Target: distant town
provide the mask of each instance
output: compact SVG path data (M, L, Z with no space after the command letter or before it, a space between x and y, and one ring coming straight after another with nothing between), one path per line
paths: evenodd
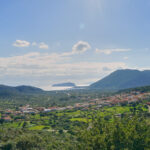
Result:
M115 105L119 105L125 103L129 104L130 103L134 103L140 100L142 100L150 97L150 92L148 93L136 92L132 92L130 93L123 93L114 95L109 97L105 97L105 96L101 98L87 100L87 102L79 103L75 103L72 107L71 105L63 107L59 107L55 106L51 107L31 107L30 105L26 105L21 107L20 106L18 110L8 109L4 110L0 110L1 115L1 119L2 119L6 122L12 121L11 115L12 116L18 115L23 116L27 114L47 113L48 113L52 111L57 111L68 110L75 109L88 110L89 108L94 106L94 109L99 109L105 106L109 106L110 107ZM150 103L146 103L149 108L149 112L150 110ZM20 120L20 119L21 118L17 119Z

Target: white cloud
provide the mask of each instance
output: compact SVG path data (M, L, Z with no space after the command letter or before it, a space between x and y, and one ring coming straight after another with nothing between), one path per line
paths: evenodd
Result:
M123 62L108 62L110 63L94 61L96 62L82 62L84 61L79 62L73 61L74 58L70 56L83 53L90 49L91 47L89 43L84 41L79 41L72 47L72 51L68 52L60 53L49 53L31 52L23 55L8 57L0 57L0 70L1 74L0 75L3 82L8 80L6 79L8 79L15 82L19 82L19 84L30 84L35 86L42 87L48 87L52 84L61 82L70 81L74 82L78 84L88 84L100 79L111 72L117 69L122 68L127 68L126 64ZM129 51L129 49L115 49L105 50L98 50L98 49L95 51L106 54L110 54L113 52L120 52ZM33 41L32 45L40 48L47 49L48 45L43 42L39 43ZM21 82L21 83L19 81L20 78Z
M70 52L65 52L60 55L62 56L71 56L72 55L84 53L86 51L91 48L90 44L88 42L82 41L77 42L74 46L73 44L72 51Z
M109 55L113 53L114 52L127 52L131 50L132 49L96 49L96 53L103 53L107 55Z
M88 42L82 41L80 41L76 43L72 48L72 53L82 53L86 51L91 48L90 44Z
M13 46L18 47L26 47L30 46L30 42L23 40L16 40L13 44Z
M126 56L122 58L125 60L128 60L128 57Z
M13 46L18 47L28 47L31 46L29 45L36 46L41 49L48 49L49 47L46 43L42 42L40 43L34 42L33 41L31 45L30 42L23 40L16 40L13 44Z
M33 53L29 53L22 55L10 57L0 57L0 70L1 74L0 74L2 82L10 80L13 81L15 77L17 83L20 77L22 79L19 83L20 84L29 84L40 87L45 87L52 84L56 82L60 82L67 81L69 80L78 84L85 84L90 83L95 79L99 79L103 77L107 74L119 68L127 68L126 64L122 62L113 62L109 63L97 62L77 62L73 63L71 62L69 57L63 56L61 55L63 54L51 53L47 53L31 52ZM5 80L3 79L6 78Z
M43 42L42 41L39 45L39 48L42 49L48 49L50 47L48 45Z

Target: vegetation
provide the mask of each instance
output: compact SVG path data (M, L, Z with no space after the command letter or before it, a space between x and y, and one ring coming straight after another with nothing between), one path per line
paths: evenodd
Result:
M150 120L149 105L150 100L148 91L150 93L149 87L142 87L140 88L130 89L114 93L102 93L96 90L81 90L65 91L57 92L59 91L37 93L23 94L16 94L6 97L0 96L0 149L5 150L102 150L150 150ZM69 105L75 106L79 102L84 104L89 103L93 103L95 104L82 107L73 107L66 109L55 110L48 112L40 111L32 113L17 113L21 108L27 104L34 108L43 107L47 108L49 107L60 106L57 108L62 108ZM115 103L109 105L105 105L110 97ZM95 99L103 100L104 105L96 104ZM136 96L141 98L135 101ZM22 88L25 91L30 89L26 88ZM123 101L125 99L129 98L129 101ZM9 112L11 110L16 113ZM121 102L117 102L119 99Z
M12 116L13 120L10 122L1 122L0 129L0 146L2 150L29 150L40 149L47 150L51 149L62 150L75 150L79 149L88 150L97 150L101 149L112 150L141 150L150 149L150 117L147 106L142 102L137 102L135 103L127 104L123 106L118 106L118 105L111 107L107 106L100 109L96 110L94 106L86 110L82 110L78 109L59 111L55 111L47 113L33 114L26 114L23 118L19 119L15 116Z

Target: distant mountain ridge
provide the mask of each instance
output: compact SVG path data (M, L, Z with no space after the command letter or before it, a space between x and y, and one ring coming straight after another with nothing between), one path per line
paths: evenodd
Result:
M22 85L24 86L20 86L12 87L13 86L0 85L0 97L5 97L14 96L22 94L28 95L26 94L37 94L45 92L42 90L42 89L30 86L26 86Z
M31 86L27 86L23 85L21 86L19 86L15 87L16 90L20 92L27 93L40 93L44 91L44 90L41 89L36 87Z
M75 87L76 86L75 83L69 82L65 82L67 83L61 83L51 85L54 87Z
M119 70L115 71L109 75L102 79L94 83L87 87L88 86L77 86L73 83L69 82L65 83L55 84L52 86L65 87L73 87L69 90L96 90L94 89L101 91L116 91L133 88L148 86L150 86L150 70L141 71L137 70L126 69L124 70ZM31 95L37 94L38 95L43 94L47 94L51 91L45 91L39 88L31 86L25 86L25 85L13 87L12 86L0 85L0 97L10 97L14 96ZM147 90L147 87L146 88Z
M150 70L141 71L137 70L127 69L123 69L125 70L118 70L112 73L101 80L98 81L90 85L89 88L92 89L109 90L118 90L132 88L145 86L149 86L150 84Z

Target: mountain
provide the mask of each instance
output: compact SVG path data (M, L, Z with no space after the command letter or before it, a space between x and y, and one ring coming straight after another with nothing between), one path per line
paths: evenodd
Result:
M143 86L147 86L150 85L150 70L141 71L137 70L126 69L124 70L118 70L112 73L101 80L98 81L94 83L89 86L90 89L94 89L109 90L119 90L123 89L139 87Z
M77 86L73 83L71 82L68 82L64 83L54 84L51 86L56 87L73 87Z
M24 95L33 94L40 94L44 92L42 89L30 86L19 86L15 87L3 85L0 85L0 97L7 97L19 95L26 94Z
M36 93L40 93L45 92L41 89L36 87L30 86L26 86L22 85L24 86L18 86L14 88L19 92L24 93L30 93L32 94Z

